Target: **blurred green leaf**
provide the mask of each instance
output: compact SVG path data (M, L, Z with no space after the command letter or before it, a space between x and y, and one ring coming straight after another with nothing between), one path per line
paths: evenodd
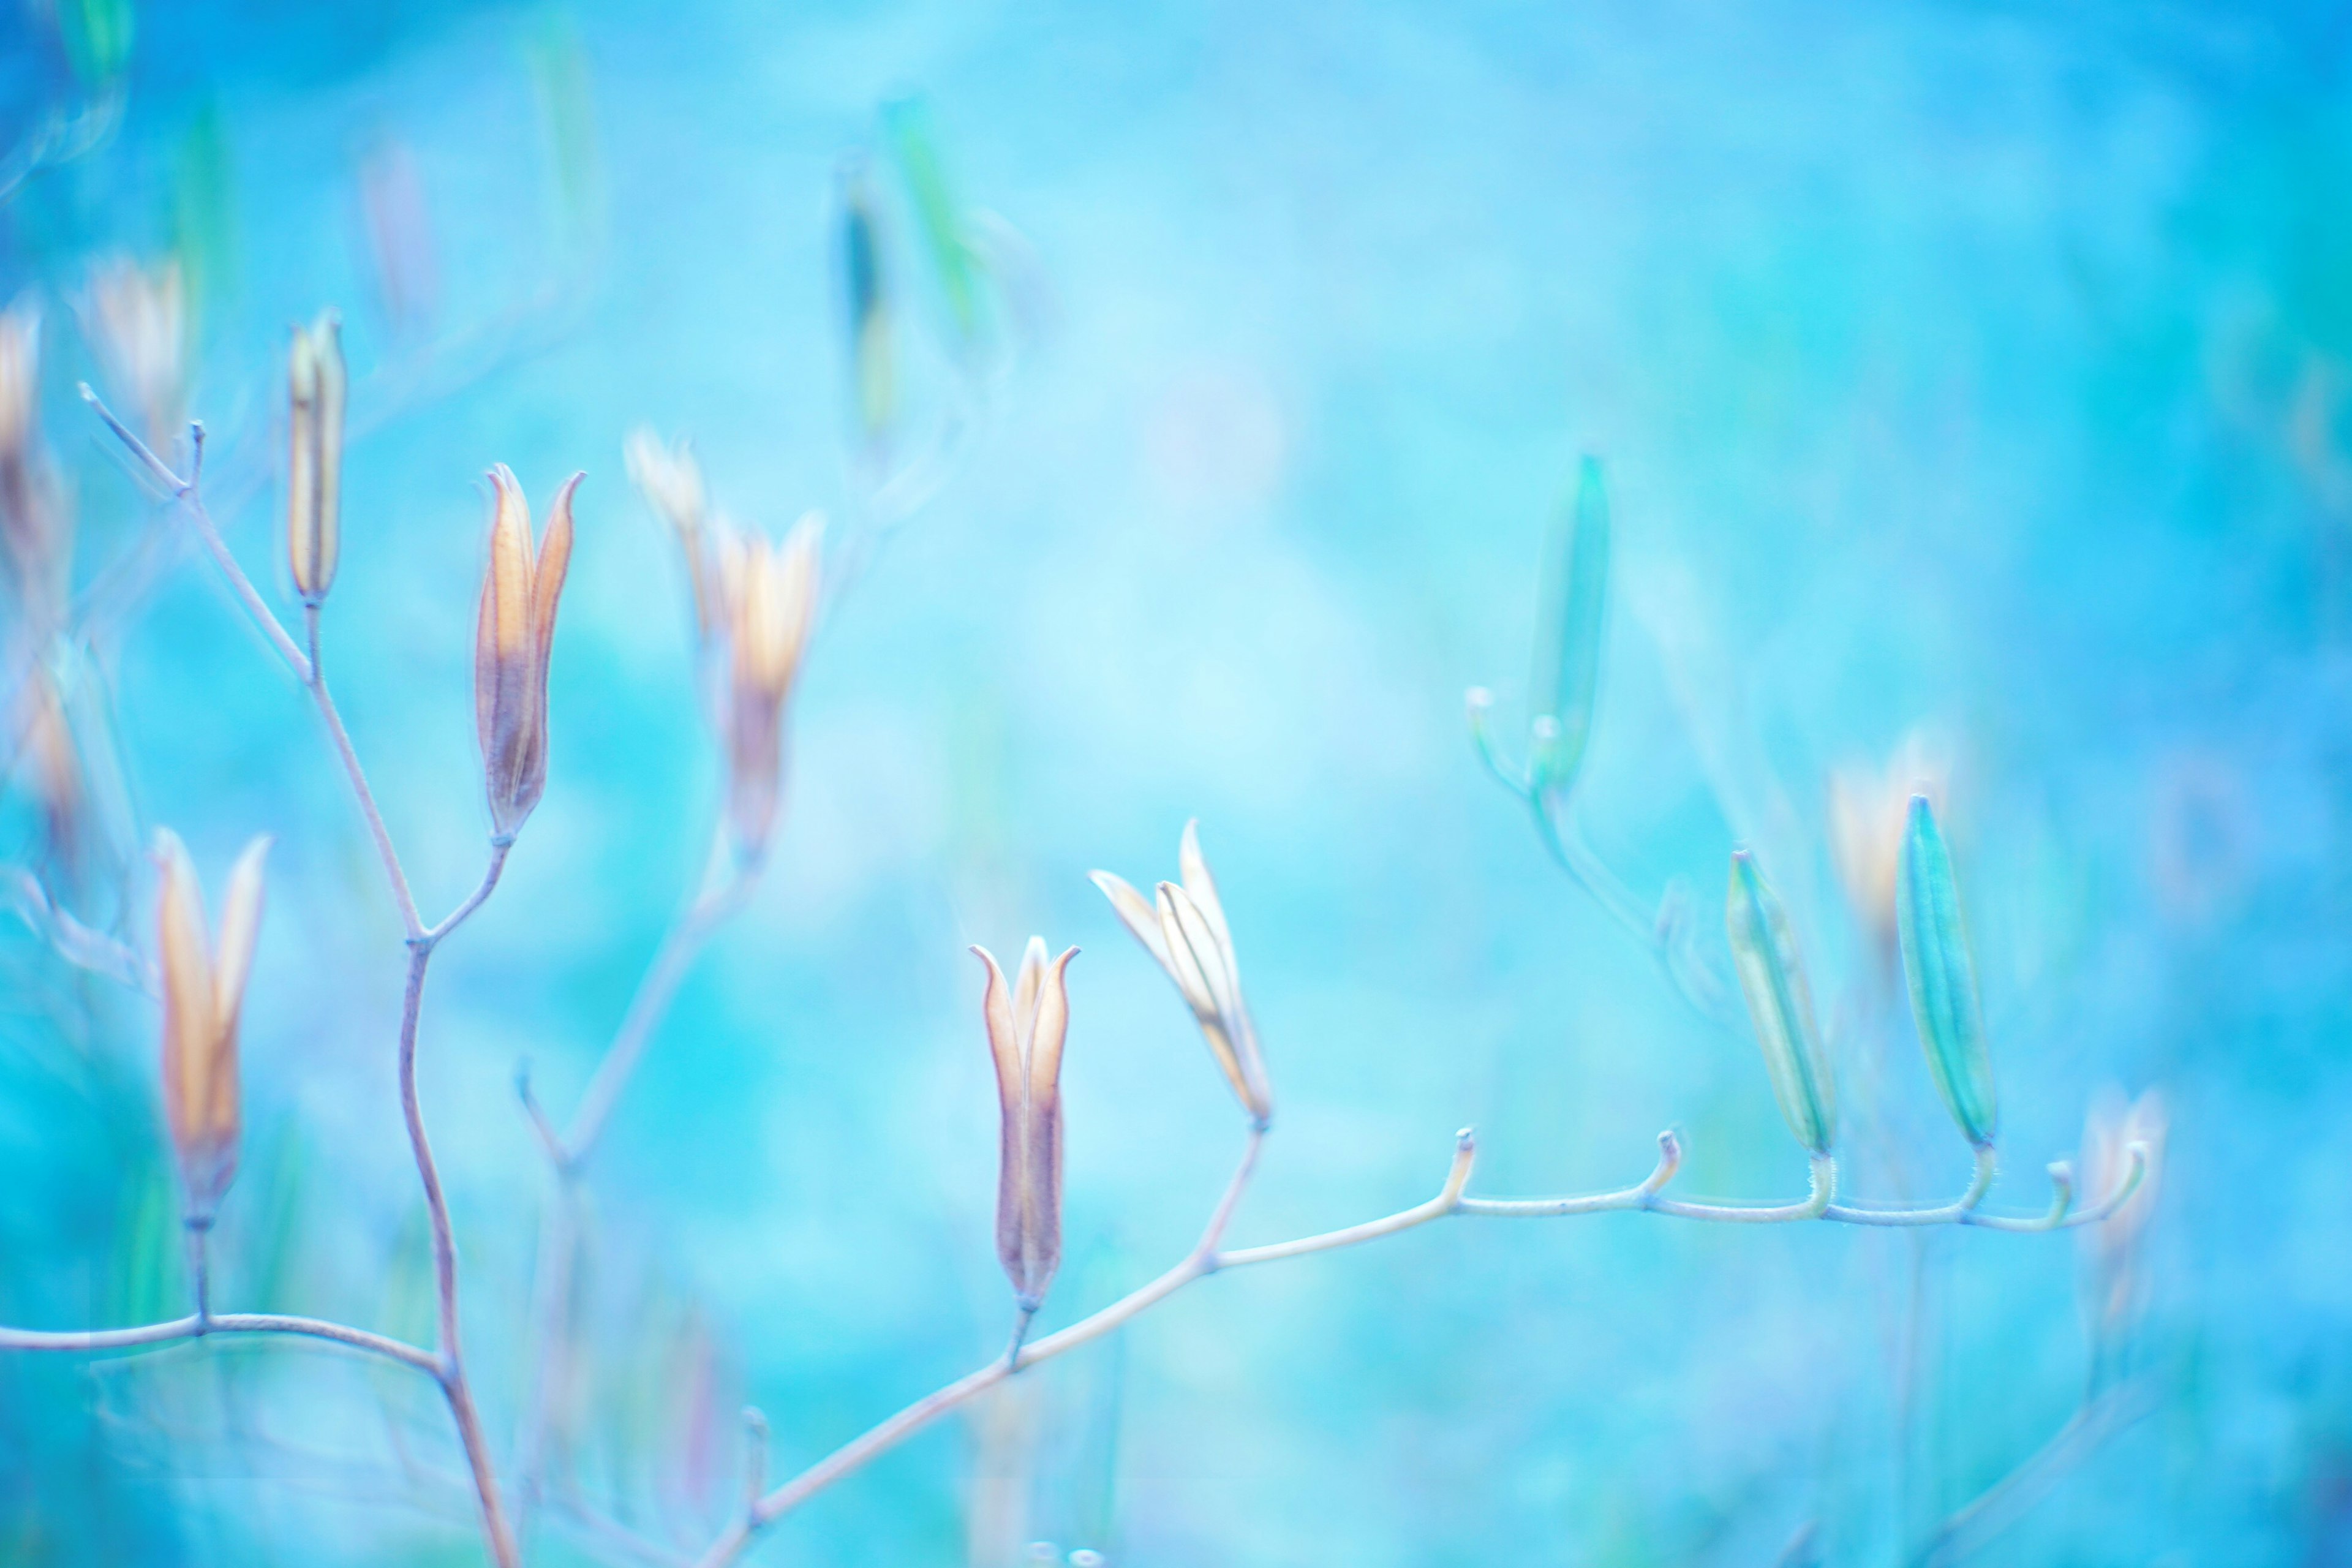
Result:
M172 193L176 249L185 269L191 322L200 320L205 308L233 291L236 267L235 209L231 157L224 116L216 100L210 100L193 118L174 150Z
M964 231L961 212L948 180L927 103L919 98L905 98L886 104L882 115L897 165L908 191L938 282L960 337L969 342L979 331L981 302L975 258Z
M70 68L85 89L95 90L112 84L127 67L136 37L135 16L131 0L57 0L56 19Z
M538 95L554 167L559 218L572 249L593 249L605 231L605 209L602 166L596 144L593 89L586 52L571 13L559 7L543 11L525 44L526 56Z

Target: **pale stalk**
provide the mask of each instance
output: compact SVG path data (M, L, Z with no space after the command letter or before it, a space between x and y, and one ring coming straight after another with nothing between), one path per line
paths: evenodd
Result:
M1659 1195L1679 1169L1683 1152L1673 1131L1659 1135L1660 1157L1651 1174L1633 1186L1595 1194L1538 1199L1480 1199L1465 1196L1475 1157L1475 1142L1466 1129L1458 1137L1454 1161L1439 1194L1422 1204L1383 1217L1286 1242L1222 1252L1217 1245L1255 1166L1264 1134L1255 1131L1201 1240L1175 1268L1078 1322L1025 1345L1014 1358L1002 1356L908 1406L764 1495L698 1560L697 1568L723 1568L740 1556L762 1529L949 1412L1026 1369L1111 1332L1197 1279L1230 1268L1276 1262L1370 1242L1456 1215L1507 1218L1559 1217L1622 1210L1717 1223L1827 1222L1868 1225L1989 1225L2013 1230L2050 1230L2102 1220L2131 1194L2145 1170L2145 1149L2134 1144L2131 1168L2116 1191L2090 1209L2068 1215L2069 1187L2063 1182L2051 1211L2039 1217L1985 1216L1975 1208L1990 1179L1989 1152L1980 1152L1969 1187L1955 1203L1914 1210L1857 1208L1834 1205L1836 1164L1827 1154L1811 1158L1810 1195L1790 1204L1744 1205L1682 1202Z

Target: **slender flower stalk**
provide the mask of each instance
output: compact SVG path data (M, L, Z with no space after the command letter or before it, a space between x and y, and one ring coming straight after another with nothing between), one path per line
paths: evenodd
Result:
M559 490L534 558L528 504L512 473L502 463L489 472L496 496L488 563L483 585L478 626L476 665L477 712L495 842L510 842L543 794L548 761L547 680L556 616L572 544L572 496L583 475L574 474Z
M1089 874L1130 931L1169 975L1192 1009L1207 1043L1255 1128L1268 1126L1273 1104L1254 1025L1243 997L1232 938L1213 877L1198 845L1197 822L1187 822L1180 846L1181 883L1161 881L1150 902L1119 877L1099 869Z
M167 828L158 830L154 853L158 868L157 932L163 996L163 1076L168 1125L186 1193L186 1215L191 1226L207 1226L236 1173L241 1124L238 1072L238 1025L264 896L263 868L270 840L257 837L248 845L232 870L223 901L217 951L207 930L200 883L182 840Z
M999 1259L1013 1288L1024 1322L1040 1308L1058 1266L1061 1253L1063 1122L1058 1080L1068 1019L1066 972L1076 947L1049 961L1044 939L1033 936L1024 952L1017 980L1009 990L996 958L984 948L972 948L988 971L982 1011L997 1079L1002 1116L996 1238Z
M331 587L339 559L341 483L348 374L340 343L340 317L331 310L323 311L310 327L295 326L289 353L289 434L288 531L289 561L295 586L307 605L318 605Z

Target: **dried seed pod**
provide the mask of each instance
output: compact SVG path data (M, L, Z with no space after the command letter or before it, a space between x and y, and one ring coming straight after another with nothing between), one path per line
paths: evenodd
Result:
M167 828L157 833L155 854L160 878L157 908L158 952L163 991L163 1068L167 1122L186 1191L186 1215L190 1225L208 1225L235 1173L240 1131L237 1039L242 1001L263 901L267 837L252 840L233 868L222 905L217 952L206 929L201 886L182 841Z
M1060 1261L1063 1153L1058 1078L1068 1020L1066 972L1076 947L1049 961L1043 938L1033 937L1026 946L1016 984L1008 991L1003 971L987 949L973 947L988 971L982 1010L998 1082L1001 1111L1000 1174L995 1237L999 1258L1023 1312L1034 1312L1042 1303Z
M295 327L289 354L289 556L295 585L307 605L318 605L331 587L339 559L341 470L343 447L347 373L340 342L340 319L328 310L310 328Z
M1271 1097L1254 1026L1242 994L1232 939L1213 880L1199 847L1196 822L1188 823L1180 846L1181 883L1161 882L1150 901L1118 876L1098 870L1090 874L1122 921L1171 979L1190 1006L1213 1053L1254 1124L1263 1128L1271 1121Z
M739 857L754 861L764 852L782 796L785 706L794 684L818 603L824 518L813 511L803 518L780 546L771 546L757 538L730 534L721 569L727 596L731 648L730 697L727 721L730 827Z
M1743 849L1733 853L1727 904L1727 926L1735 964L1781 1111L1799 1142L1812 1154L1826 1154L1836 1138L1834 1079L1823 1048L1798 944L1781 903L1758 871L1752 854Z
M495 838L510 841L543 794L548 757L547 679L556 615L572 542L572 498L583 475L574 474L562 488L549 514L546 531L534 553L527 501L511 471L499 464L489 474L497 496L478 625L476 660L477 715Z
M1531 697L1535 733L1529 765L1531 787L1538 793L1563 793L1571 787L1587 750L1595 710L1606 609L1612 531L1609 503L1600 458L1589 455L1581 459L1575 500L1555 531L1547 552L1538 650Z
M1972 1146L1990 1147L1997 1131L1997 1100L1979 992L1948 848L1927 795L1912 796L1898 875L1897 909L1900 946L1910 1000L1931 1075L1952 1117Z

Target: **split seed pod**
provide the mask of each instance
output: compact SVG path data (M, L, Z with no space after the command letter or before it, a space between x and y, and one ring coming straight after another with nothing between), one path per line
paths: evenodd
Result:
M1997 1130L1997 1101L1978 986L1948 848L1927 796L1912 796L1898 875L1897 909L1900 946L1912 1007L1932 1078L1954 1120L1973 1146L1990 1146Z
M1727 907L1727 922L1731 950L1751 1017L1782 1113L1799 1142L1812 1154L1827 1154L1835 1138L1835 1089L1793 930L1776 894L1759 875L1751 853L1743 849L1733 853Z
M168 829L161 829L154 847L160 879L157 910L158 948L163 994L162 1061L167 1123L186 1191L186 1215L190 1225L208 1225L236 1171L241 1124L237 1045L241 1005L263 903L265 859L270 842L265 836L250 842L233 868L223 900L216 952L206 928L201 886L182 841Z
M534 554L527 501L512 473L501 463L488 474L497 493L490 545L478 616L476 658L477 713L494 837L510 842L544 792L548 755L547 679L554 626L572 542L572 500L582 474L566 480L550 510L545 533Z
M763 853L781 802L784 742L784 707L795 680L817 606L824 518L813 511L801 519L780 546L772 546L755 536L730 535L721 570L727 597L731 639L730 691L727 718L730 783L730 822L738 855L754 861Z
M1121 920L1173 981L1192 1010L1216 1060L1255 1124L1262 1129L1271 1121L1271 1097L1254 1026L1243 997L1231 935L1211 873L1199 848L1196 822L1188 822L1180 845L1181 884L1162 881L1150 902L1117 875L1098 870L1090 874Z
M1538 793L1564 792L1572 785L1589 742L1594 714L1606 610L1612 530L1609 503L1600 458L1588 455L1581 459L1577 492L1568 514L1555 530L1545 561L1540 626L1531 699L1536 734L1530 758L1530 784Z
M988 969L982 1010L997 1078L1002 1115L996 1237L999 1258L1024 1312L1034 1312L1042 1303L1060 1262L1063 1157L1062 1114L1058 1079L1068 1020L1066 968L1077 951L1074 946L1050 961L1042 937L1028 942L1015 984L1009 992L997 961L983 947L971 949Z
M295 326L289 355L290 450L289 470L289 552L294 583L306 605L320 603L331 584L339 557L341 468L343 445L347 374L340 342L340 319L332 310L323 311L310 327Z

